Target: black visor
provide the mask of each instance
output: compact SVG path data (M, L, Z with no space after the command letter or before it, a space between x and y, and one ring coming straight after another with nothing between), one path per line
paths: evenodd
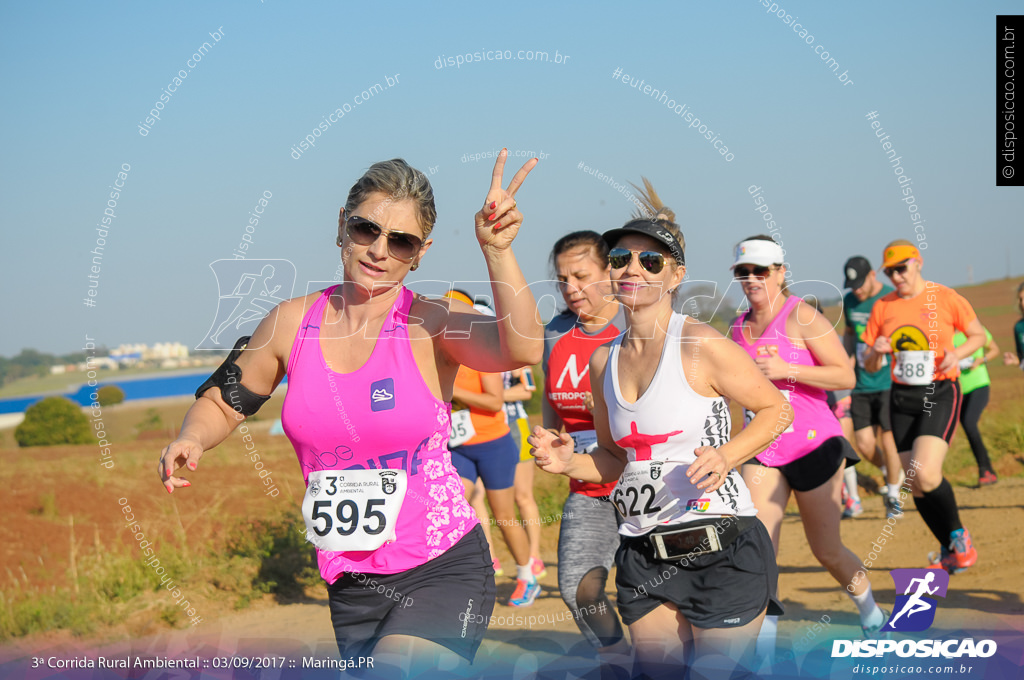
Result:
M638 233L649 237L666 247L679 266L685 265L685 260L683 250L679 242L672 233L657 221L649 219L637 219L631 221L622 227L605 232L602 236L610 248L613 248L621 237L630 233Z

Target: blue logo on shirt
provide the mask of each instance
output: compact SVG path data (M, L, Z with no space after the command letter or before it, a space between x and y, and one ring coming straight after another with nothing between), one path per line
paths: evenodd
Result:
M394 386L394 382L392 378L386 378L370 384L370 403L371 411L376 412L386 410L390 410L395 407Z

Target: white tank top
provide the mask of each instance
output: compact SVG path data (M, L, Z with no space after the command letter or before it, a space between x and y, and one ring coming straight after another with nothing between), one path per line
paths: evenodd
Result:
M618 356L624 334L619 335L611 344L603 385L612 437L628 454L628 462L612 494L612 500L623 519L618 532L626 536L641 536L660 526L726 516L755 516L757 511L737 469L730 470L724 483L714 493L699 490L689 482L685 471L695 460L694 449L703 446L719 447L729 440L731 425L729 408L724 398L700 396L690 387L682 367L681 337L687 316L673 312L656 373L649 387L635 403L626 402L619 391Z

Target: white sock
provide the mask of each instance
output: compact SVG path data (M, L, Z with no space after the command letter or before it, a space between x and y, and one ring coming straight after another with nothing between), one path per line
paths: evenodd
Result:
M857 481L856 472L853 467L847 467L844 471L844 483L849 497L854 501L859 502L860 498L857 489Z
M757 657L771 659L774 657L776 642L778 616L774 615L766 615L763 620L761 628L757 638L755 652Z
M862 626L869 627L882 622L884 615L877 605L873 597L871 586L869 584L865 591L859 595L855 595L847 592L851 599L857 607L859 611Z
M534 582L535 578L532 572L530 561L525 565L517 565L517 578L529 582Z

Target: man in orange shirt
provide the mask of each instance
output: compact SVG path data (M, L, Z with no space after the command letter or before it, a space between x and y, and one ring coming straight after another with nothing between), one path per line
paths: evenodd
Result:
M985 332L970 304L952 289L923 279L921 273L923 262L920 252L914 244L903 239L891 242L884 250L883 268L897 289L875 303L862 339L869 347L865 357L865 367L869 372L881 369L885 355L892 355L891 417L893 434L917 509L941 546L940 554L931 556L931 567L957 573L976 563L977 555L970 534L961 524L956 500L952 488L942 474L942 465L956 426L962 397L958 380L960 360L970 355L985 342ZM967 336L966 342L954 349L953 336L957 329Z

